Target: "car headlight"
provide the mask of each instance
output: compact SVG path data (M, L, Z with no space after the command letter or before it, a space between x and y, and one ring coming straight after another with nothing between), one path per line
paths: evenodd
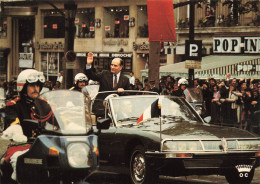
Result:
M90 167L93 163L92 154L89 145L88 145L85 143L72 143L68 145L67 150L67 155L68 161L70 166L76 168L83 168Z
M239 147L239 149L242 150L260 150L260 140L240 140L238 141Z
M202 150L202 147L199 141L165 141L163 145L163 147L162 151L197 151Z

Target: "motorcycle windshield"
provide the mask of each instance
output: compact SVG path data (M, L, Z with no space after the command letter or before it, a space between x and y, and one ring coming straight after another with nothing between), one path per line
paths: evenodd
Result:
M184 90L185 97L188 102L193 103L202 103L203 101L203 97L202 90L199 88L186 88L188 89Z
M88 133L91 129L92 125L91 121L90 108L90 99L82 93L77 91L63 90L53 90L55 91L50 91L43 94L41 96L47 103L53 113L53 120L45 121L44 128L49 131L53 131L58 132L62 134L84 134ZM45 109L45 113L46 115L46 107ZM46 116L41 116L44 117Z
M4 88L1 88L0 86L0 100L5 100L6 97Z

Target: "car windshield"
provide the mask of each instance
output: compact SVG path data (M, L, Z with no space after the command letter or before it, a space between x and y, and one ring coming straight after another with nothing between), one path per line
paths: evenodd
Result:
M168 120L179 121L201 121L199 118L186 102L183 98L170 97L166 96L128 96L126 97L115 97L110 100L110 108L111 114L114 120L118 124L122 124L126 123L133 122L149 121L157 119L161 116L163 118L167 118Z
M44 93L41 97L47 101L50 107L53 112L59 128L55 129L53 129L52 125L46 126L45 127L46 130L59 132L63 134L84 134L90 131L91 127L90 108L89 103L89 99L84 96L83 93L77 91L63 90L55 90L48 92ZM40 109L42 108L37 107Z
M185 97L188 102L193 103L202 103L203 101L203 97L202 90L199 88L186 88L188 89L184 90Z

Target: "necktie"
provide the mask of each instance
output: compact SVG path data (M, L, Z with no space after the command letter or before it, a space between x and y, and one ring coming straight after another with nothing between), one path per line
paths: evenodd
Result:
M113 89L116 89L117 85L117 75L114 75L114 85Z

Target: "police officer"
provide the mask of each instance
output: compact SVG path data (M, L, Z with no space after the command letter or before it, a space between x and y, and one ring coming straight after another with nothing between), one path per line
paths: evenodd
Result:
M178 85L178 90L174 91L173 92L173 96L175 96L184 97L185 99L185 96L184 91L186 88L188 84L188 81L186 79L182 78L180 80L179 78Z
M35 130L33 130L33 127L29 127L28 124L24 124L23 119L32 119L40 122L44 122L50 119L53 115L52 111L47 103L44 99L39 98L40 90L41 92L45 79L43 73L33 69L26 69L19 74L17 80L17 91L19 92L19 96L11 101L7 102L6 107L6 118L10 125L14 125L16 124L21 125L23 132L25 136L30 137L35 136ZM38 103L37 107L42 107L41 115L36 107Z
M74 85L71 89L70 87L70 90L76 90L81 92L82 88L84 88L87 84L88 79L86 75L82 73L79 73L75 76L74 81Z
M18 75L17 82L17 90L20 96L6 103L6 118L10 125L3 133L2 138L12 139L17 142L26 142L27 138L34 137L38 135L38 126L24 121L26 119L30 119L35 120L39 122L48 122L54 124L54 116L52 111L50 107L47 102L43 99L39 98L39 95L45 81L43 73L33 69L28 69L23 71ZM22 154L29 149L28 145L26 146L17 146L14 151L9 152L9 148L7 151L7 156L5 159L6 162L10 162L13 168L12 180L16 180L16 164L18 156ZM43 109L40 114L38 107Z

